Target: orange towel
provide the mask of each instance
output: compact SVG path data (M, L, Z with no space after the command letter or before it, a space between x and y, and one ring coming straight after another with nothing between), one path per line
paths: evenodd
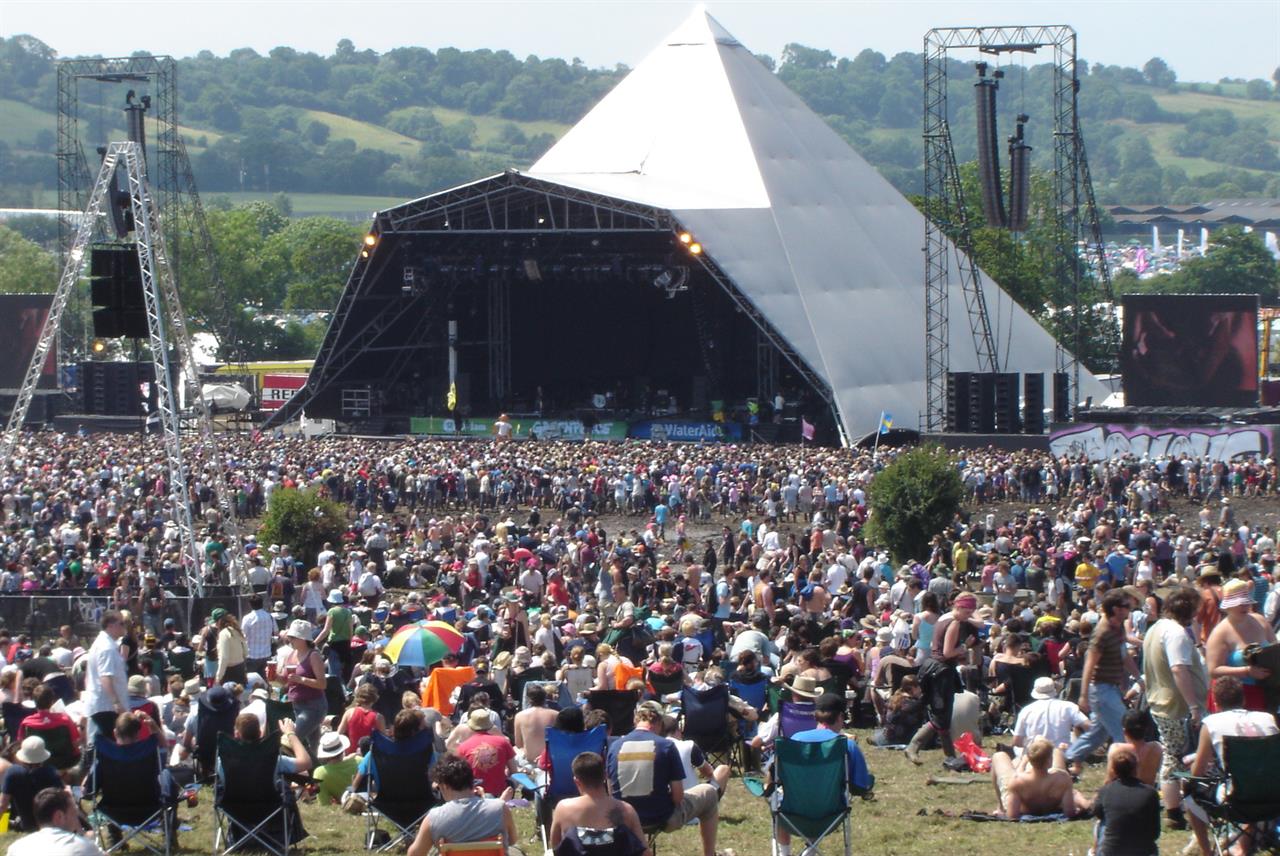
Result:
M645 680L645 671L643 667L628 666L620 661L615 668L615 688L619 690L623 690L627 689L627 684L633 679Z
M430 672L427 686L422 693L422 705L435 709L447 716L453 714L454 705L449 701L454 689L474 679L477 673L471 666L461 666L459 667L437 667Z

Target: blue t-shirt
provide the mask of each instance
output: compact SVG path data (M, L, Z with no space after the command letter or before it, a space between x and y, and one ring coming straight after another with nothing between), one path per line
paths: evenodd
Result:
M870 772L859 746L851 739L846 739L848 765L847 774L849 787L856 791L869 792L874 784L874 777ZM815 728L796 733L790 739L798 742L821 743L833 739L838 736L836 732L820 728Z
M610 745L607 764L611 787L615 796L631 804L638 814L642 826L663 825L674 811L670 787L672 782L682 782L686 775L676 745L670 740L640 728L619 738Z

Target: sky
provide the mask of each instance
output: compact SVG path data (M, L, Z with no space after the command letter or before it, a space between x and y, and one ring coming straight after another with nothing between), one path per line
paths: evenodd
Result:
M579 58L590 66L635 65L695 7L689 0L605 0L504 2L421 0L173 0L1 0L0 35L32 34L64 55L126 55L135 51L188 56L206 49L222 56L234 48L250 47L262 53L281 45L328 55L340 38L350 38L359 49L385 50L405 46L507 49L517 56ZM707 10L753 52L779 57L785 44L795 42L850 57L869 47L889 56L901 51L920 52L924 33L932 27L1022 24L1069 24L1077 30L1079 56L1091 62L1139 67L1153 56L1161 56L1184 81L1217 81L1220 77L1269 79L1280 63L1280 0L986 0L980 4L949 0L795 0L791 2L709 0Z

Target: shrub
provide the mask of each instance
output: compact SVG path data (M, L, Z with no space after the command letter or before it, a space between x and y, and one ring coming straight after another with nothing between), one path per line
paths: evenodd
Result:
M955 464L944 450L937 446L922 446L902 454L875 476L870 488L870 535L875 542L887 546L897 563L912 560L926 561L930 539L950 524L962 503L963 485Z
M277 488L272 494L259 534L259 543L290 544L294 555L304 562L313 562L326 541L337 543L346 527L345 512L342 505L320 494L319 489L311 488L304 490Z

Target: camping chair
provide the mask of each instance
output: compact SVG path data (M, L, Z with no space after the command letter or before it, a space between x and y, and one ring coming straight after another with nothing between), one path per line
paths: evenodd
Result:
M159 778L162 768L158 737L154 735L143 741L122 746L100 733L95 740L94 761L87 780L87 787L92 797L93 825L103 851L108 854L125 849L130 841L135 841L154 854L170 854L176 833L176 820L174 807L166 803L162 795ZM119 831L120 839L111 844L111 831Z
M694 742L703 752L713 766L718 762L741 767L738 750L740 739L733 734L729 723L733 715L730 706L730 688L726 683L703 690L686 687L681 691L681 714L683 721L682 730L685 738Z
M343 681L340 675L329 675L326 680L325 695L328 716L341 717L347 706L347 692Z
M39 736L44 740L46 749L51 753L50 763L60 771L66 771L80 762L81 754L79 747L72 739L71 730L65 725L49 728L36 728L28 727L21 731L24 736Z
M5 730L11 743L17 743L21 724L28 715L34 713L36 709L16 702L5 702L0 704L0 714L3 718Z
M1245 834L1245 827L1251 827L1254 851L1261 853L1280 853L1280 830L1276 827L1280 816L1280 792L1275 785L1275 771L1280 768L1280 733L1263 737L1224 736L1222 750L1225 773L1218 777L1184 777L1191 785L1190 798L1207 816L1210 836L1220 856L1232 848ZM1219 786L1226 784L1226 802L1218 802Z
M572 776L571 766L574 759L583 752L593 752L607 758L607 731L602 725L584 732L566 732L550 727L545 730L546 745L551 767L544 785L535 789L535 813L543 839L544 851L549 850L549 832L552 813L559 800L579 794Z
M841 734L833 739L814 743L792 741L784 738L775 742L775 780L781 789L781 800L771 814L775 855L780 852L777 845L778 831L784 829L803 840L804 848L792 850L799 856L816 856L818 844L838 827L842 827L845 856L851 855L851 824L847 795L848 783L847 738Z
M265 727L262 733L269 734L279 732L279 723L282 719L295 717L292 703L274 699L266 699L265 704Z
M556 681L529 681L524 684L521 700L521 710L529 709L530 705L528 697L528 689L532 686L541 686L546 693L547 707L557 710L561 708L559 691L560 683Z
M184 649L180 651L169 651L168 656L170 666L177 669L184 680L189 680L196 675L196 652L191 649Z
M757 680L745 683L735 680L729 682L730 692L741 699L755 709L762 720L767 716L767 704L768 680L762 674ZM741 736L744 744L749 743L759 730L759 721L753 722L740 720Z
M783 701L779 713L779 723L781 736L787 740L801 731L810 730L816 727L816 711L814 703Z
M43 679L43 683L51 688L59 699L66 705L73 703L79 698L79 693L69 675L64 672L56 672L48 675Z
M646 673L644 668L640 666L629 667L620 661L615 668L615 689L624 691L632 680L646 681Z
M779 683L770 681L767 687L766 694L768 710L770 714L777 713L780 708L781 702L791 700L790 687L784 683Z
M264 850L276 856L286 856L290 848L306 836L288 787L277 773L279 741L270 739L251 743L239 741L227 734L218 734L216 748L218 776L215 789L214 812L215 834L213 848L214 856L223 856L239 849Z
M196 720L195 749L194 755L197 766L198 780L206 781L214 777L216 759L222 737L230 737L234 732L234 724L240 708L233 705L222 711L217 711L203 702L204 698L203 694L195 701L200 706ZM111 729L107 729L105 733L112 733Z
M527 683L534 681L542 682L548 679L543 666L533 666L517 674L508 675L508 693L512 702L521 702L524 697L524 688Z
M1005 689L1001 696L1002 702L999 722L995 723L999 733L1005 733L1010 730L1020 710L1034 700L1031 693L1038 671L1031 666L1010 665L1007 671L1007 678L1004 682Z
M660 675L648 669L645 674L647 685L654 695L659 699L672 694L680 693L685 685L685 676L683 670L666 676Z
M572 704L577 704L582 695L590 690L594 684L595 674L591 668L586 666L569 666L564 669L563 684Z
M587 708L603 710L608 714L611 734L620 736L631 732L634 728L634 719L635 707L639 700L639 693L634 690L593 690L587 693Z
M431 731L423 731L404 741L394 741L375 731L371 743L371 773L368 777L366 794L367 810L366 849L382 853L412 843L419 827L429 810L437 804L430 781L429 768L432 759L434 736ZM380 826L380 819L388 821L394 829L384 831Z

